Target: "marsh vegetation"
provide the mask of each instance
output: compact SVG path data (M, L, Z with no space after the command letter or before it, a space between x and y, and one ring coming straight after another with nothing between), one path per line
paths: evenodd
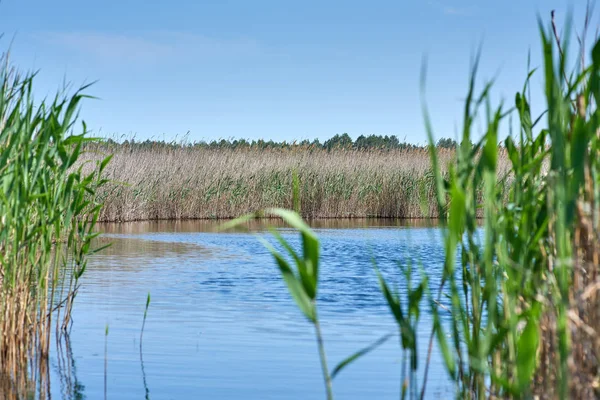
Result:
M428 147L405 146L390 137L369 147L366 136L355 142L341 135L332 142L291 145L239 144L175 145L101 142L90 139L85 125L75 125L82 91L35 104L32 89L35 75L21 76L5 62L0 74L0 373L20 397L45 390L51 335L60 343L72 320L72 308L97 234L97 221L119 221L240 217L226 224L225 229L249 225L251 220L267 216L281 219L300 234L297 242L273 228L271 240L263 239L297 308L314 329L326 397L333 399L337 380L373 351L396 336L402 355L398 385L401 398L426 398L433 350L437 348L456 398L598 398L600 394L600 123L597 106L600 101L600 41L592 45L590 62L585 42L586 20L575 67L569 70L567 34L560 38L553 20L547 29L540 23L543 66L529 71L522 89L509 106L493 104L491 81L479 87L475 60L466 97L459 143L435 141L425 101L423 110L429 141ZM384 217L389 218L438 218L443 254L436 276L422 265L429 261L403 257L394 274L374 262L367 269L379 286L379 299L388 309L395 324L395 333L384 332L378 340L332 365L327 355L328 338L322 324L321 272L325 264L320 236L302 218ZM545 105L541 115L532 115L530 79L539 74L544 82ZM145 393L149 395L140 342L151 344L152 330L144 332L151 298L146 293L139 347ZM219 273L211 282L220 296L232 291L227 274ZM431 318L425 337L420 332L425 313ZM244 277L247 293L256 294L257 286ZM402 281L402 291L395 291L390 274ZM109 331L106 325L104 337L106 372ZM476 121L484 125L482 137L475 135ZM180 279L180 286L195 280Z
M22 397L36 389L35 378L31 387L31 375L43 378L48 366L47 361L50 345L51 332L55 329L58 335L70 327L72 305L79 287L79 280L86 268L88 255L93 252L90 241L99 234L93 231L101 206L94 197L96 191L104 182L101 174L109 159L102 160L90 167L88 174L75 166L87 137L86 129L75 124L79 104L84 96L80 91L71 96L58 96L42 103L34 103L32 88L35 75L20 75L3 57L0 69L0 191L0 371L3 381L8 381Z
M109 154L114 156L104 176L112 181L98 192L98 197L105 205L100 214L100 221L126 221L172 219L228 219L259 209L270 207L296 209L304 218L438 218L438 210L435 204L435 181L427 148L414 146L410 148L317 148L303 145L267 148L256 147L216 148L205 146L166 145L158 143L137 144L126 143L122 144L95 145L84 158L95 161ZM440 167L444 173L456 157L456 150L449 148L439 148ZM500 174L508 164L505 152L501 151Z

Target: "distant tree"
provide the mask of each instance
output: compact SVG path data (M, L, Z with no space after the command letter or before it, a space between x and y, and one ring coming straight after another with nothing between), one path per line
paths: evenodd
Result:
M358 149L363 149L368 148L368 139L364 135L360 135L356 140L354 143L354 147Z
M454 140L450 138L440 138L437 143L435 147L442 148L453 149L457 147L457 142Z
M346 133L341 135L337 134L333 137L325 142L323 146L327 149L330 150L334 148L350 148L353 146L353 142L350 136Z
M408 145L405 143L401 143L397 136L393 135L389 136L387 135L383 136L379 135L370 135L368 136L360 135L354 143L354 147L358 149L395 149L404 148Z
M389 136L389 138L386 134L386 142L388 143L388 147L391 148L398 148L400 144L400 142L397 136L393 135Z

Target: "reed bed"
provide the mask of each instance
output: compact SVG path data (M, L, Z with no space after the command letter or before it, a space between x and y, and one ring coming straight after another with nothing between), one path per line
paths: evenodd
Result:
M104 203L99 219L106 222L113 221L203 219L232 218L257 209L272 207L295 209L305 218L437 218L433 173L430 166L428 149L359 150L355 149L313 149L301 146L279 149L216 149L180 146L149 146L113 145L96 145L86 154L86 159L95 160L109 154L115 155L103 176L113 182L98 191L98 200ZM440 149L441 164L445 165L455 159L455 149Z
M34 75L21 75L3 59L0 71L0 304L0 382L13 388L17 398L30 397L38 384L43 386L48 373L48 355L52 328L58 333L67 330L70 322L71 308L79 286L79 281L85 270L92 239L98 235L93 231L101 205L94 200L95 190L103 184L100 174L108 159L86 167L89 171L83 174L83 166L75 166L86 138L85 124L81 134L75 134L78 107L84 96L80 91L72 96L57 96L49 101L34 104L32 92Z

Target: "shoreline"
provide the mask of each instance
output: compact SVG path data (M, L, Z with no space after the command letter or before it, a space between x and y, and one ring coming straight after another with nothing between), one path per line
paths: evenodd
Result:
M281 219L276 217L266 217L248 220L236 228L223 231L222 226L233 219L198 219L176 220L153 220L118 222L98 222L97 227L103 234L134 234L170 232L209 232L213 233L222 232L261 231L271 228L286 228L290 226ZM375 228L421 228L440 227L440 220L436 218L403 219L395 218L321 218L317 219L306 219L305 221L312 229L352 229Z
M101 224L114 224L133 223L168 222L223 222L232 221L240 216L235 217L202 218L168 218L146 219L116 220L103 220L99 219L97 222ZM307 221L346 221L369 220L382 220L391 221L395 220L402 221L438 221L441 219L437 217L397 217L377 216L373 217L354 216L350 217L315 217L311 218L307 217L302 217ZM282 220L278 217L268 217L261 216L250 219L250 221Z

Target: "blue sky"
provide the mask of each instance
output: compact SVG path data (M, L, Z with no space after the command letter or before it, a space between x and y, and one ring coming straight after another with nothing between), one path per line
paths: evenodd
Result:
M75 86L99 80L88 92L101 99L84 102L82 114L89 127L105 136L121 135L172 140L189 132L189 140L236 138L287 140L327 138L344 131L355 137L361 134L394 134L411 142L425 142L420 103L419 78L423 54L428 57L428 89L427 98L437 136L453 136L459 121L471 57L480 42L483 46L480 78L498 77L495 96L511 102L525 78L528 49L532 51L533 65L539 65L540 53L536 15L547 17L554 7L561 21L571 5L576 5L576 18L583 10L586 1L522 0L491 1L475 0L370 1L200 0L111 0L95 1L69 0L3 0L0 4L0 25L5 35L1 42L5 49L11 44L11 60L23 69L40 69L37 85L38 97L54 93L66 79ZM541 80L533 79L534 93L541 87Z

